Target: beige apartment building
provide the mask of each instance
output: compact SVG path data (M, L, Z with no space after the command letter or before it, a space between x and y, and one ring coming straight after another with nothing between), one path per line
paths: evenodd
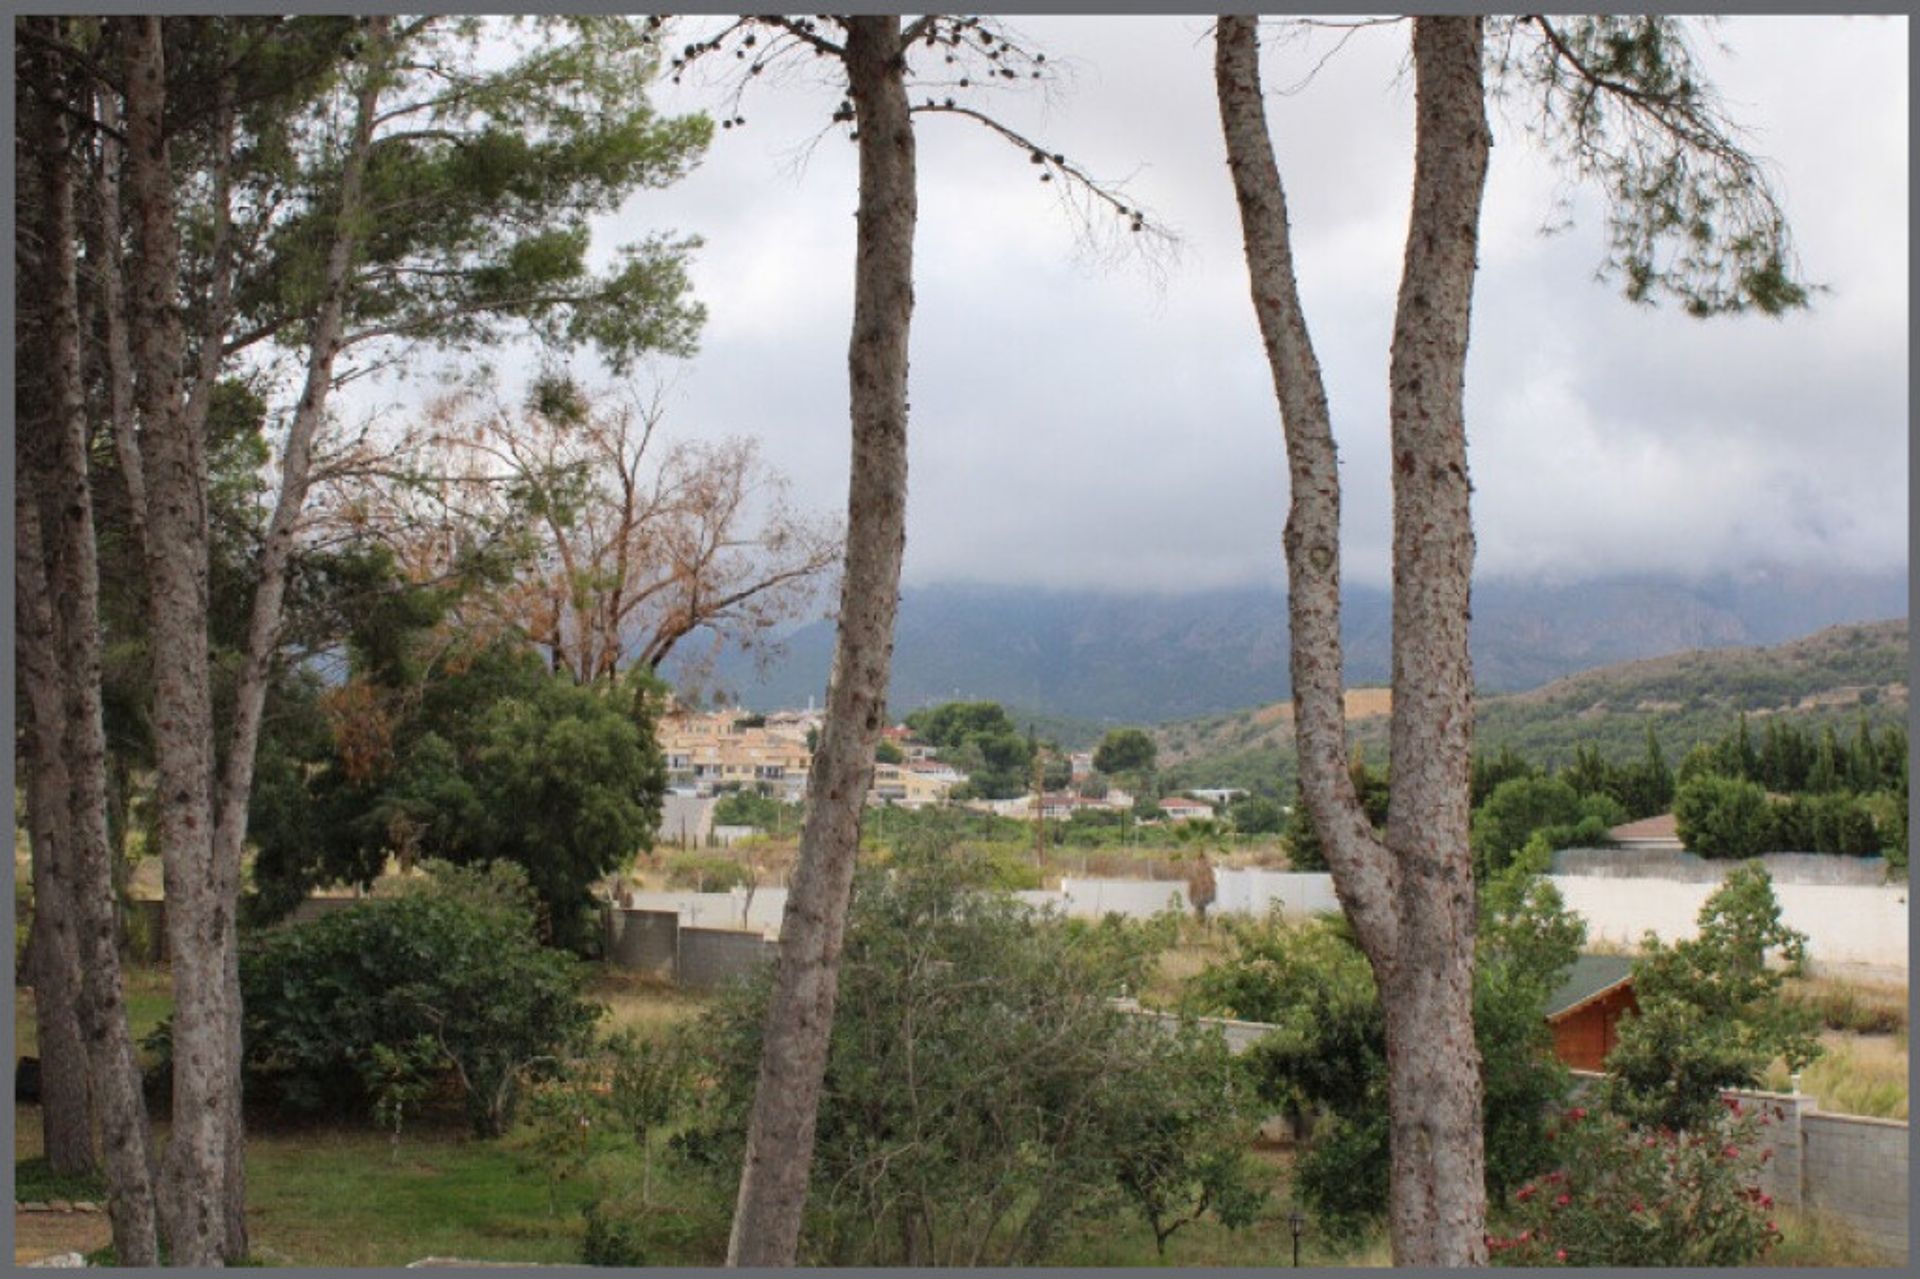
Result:
M734 710L709 713L671 713L661 718L658 730L659 743L666 757L669 784L677 788L691 787L697 794L711 794L719 787L764 787L778 797L796 801L803 796L811 757L804 734L766 725L746 725L744 716Z

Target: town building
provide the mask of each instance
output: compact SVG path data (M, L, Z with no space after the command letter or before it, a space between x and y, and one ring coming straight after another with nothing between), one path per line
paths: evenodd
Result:
M708 713L670 712L659 721L658 740L665 755L670 786L699 795L711 795L722 789L757 789L794 803L803 798L811 757L803 732L762 722L732 709Z

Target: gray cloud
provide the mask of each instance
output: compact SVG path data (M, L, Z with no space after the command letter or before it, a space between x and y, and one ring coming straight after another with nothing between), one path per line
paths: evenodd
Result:
M1601 243L1590 205L1571 234L1540 237L1558 177L1510 122L1497 120L1469 378L1469 422L1483 573L1736 569L1760 562L1876 568L1904 563L1907 540L1907 111L1905 18L1729 20L1718 33L1737 53L1712 64L1731 106L1778 168L1810 275L1833 286L1811 312L1784 320L1697 321L1631 307L1591 280ZM1102 259L1017 152L957 120L922 121L908 577L1179 589L1278 576L1287 484L1279 428L1255 332L1211 88L1211 42L1196 18L1029 18L1016 25L1074 73L1057 100L1005 95L1006 117L1127 190L1183 236L1179 256L1156 271ZM643 193L604 228L609 243L668 226L704 236L694 278L713 315L699 356L676 373L674 424L687 435L756 432L806 505L843 509L847 460L844 363L852 277L854 150L838 132L817 137L838 94L800 82L754 88L744 129L721 132L703 168L673 190ZM1384 459L1386 359L1412 161L1404 28L1362 31L1303 88L1268 104L1293 216L1305 303L1329 383L1344 464L1350 576L1375 583L1386 577L1389 491ZM1332 43L1326 34L1268 54L1269 86L1298 82ZM661 90L662 107L681 111L716 102L712 87Z

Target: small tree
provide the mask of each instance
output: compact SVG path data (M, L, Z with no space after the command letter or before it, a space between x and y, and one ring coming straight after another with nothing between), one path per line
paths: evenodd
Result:
M1757 783L1708 772L1691 778L1679 787L1673 800L1677 834L1684 847L1706 858L1741 859L1756 856L1765 850L1769 828L1766 794Z
M1806 937L1782 924L1770 877L1757 865L1735 869L1700 909L1698 936L1667 946L1649 933L1634 968L1638 1011L1620 1022L1618 1044L1608 1058L1604 1095L1610 1107L1637 1124L1683 1129L1704 1123L1717 1112L1721 1089L1752 1086L1777 1055L1796 1073L1820 1054L1816 1014L1780 999L1783 980L1803 970Z
M1157 747L1151 736L1140 728L1121 728L1107 731L1094 753L1093 764L1097 771L1109 775L1151 771L1156 765Z

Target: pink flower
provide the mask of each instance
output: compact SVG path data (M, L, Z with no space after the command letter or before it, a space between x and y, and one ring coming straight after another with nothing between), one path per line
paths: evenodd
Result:
M1728 1159L1736 1159L1739 1155L1739 1149L1736 1145L1728 1144L1722 1152L1723 1156Z
M1563 1249L1557 1249L1555 1253L1555 1258L1557 1261L1564 1262L1567 1260L1567 1252Z
M1583 1120L1587 1116L1587 1111L1581 1107L1574 1107L1568 1113L1568 1120L1576 1122Z
M1629 1211L1632 1213L1638 1213L1644 1210L1644 1206L1641 1200L1636 1199L1630 1203Z
M1523 1244L1529 1242L1533 1236L1531 1228L1523 1230L1516 1240L1517 1243Z
M1530 1183L1516 1192L1515 1197L1516 1201L1521 1202L1525 1202L1531 1198L1537 1191L1537 1187Z
M1562 1193L1556 1198L1555 1203L1557 1207L1565 1207L1569 1205L1571 1201L1570 1195L1566 1193Z

